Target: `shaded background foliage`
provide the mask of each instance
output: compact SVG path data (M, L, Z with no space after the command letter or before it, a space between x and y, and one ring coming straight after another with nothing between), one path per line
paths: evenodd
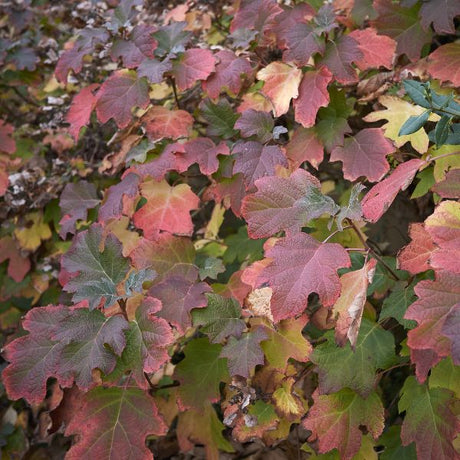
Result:
M437 1L339 0L332 2L218 1L180 3L143 0L62 2L24 0L0 5L0 219L0 322L3 347L0 445L4 458L152 458L219 457L346 458L456 458L458 446L459 347L458 343L459 267L459 109L455 88L460 86L460 45L456 40L460 4L454 0Z

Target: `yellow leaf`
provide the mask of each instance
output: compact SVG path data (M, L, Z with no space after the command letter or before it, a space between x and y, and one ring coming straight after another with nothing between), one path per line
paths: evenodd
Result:
M14 234L20 245L24 249L34 251L39 247L42 241L51 238L51 232L48 224L43 222L43 216L39 213L30 213L26 219L26 224L24 227L15 229Z
M281 62L272 62L266 67L260 70L257 74L257 78L265 82L262 92L268 96L272 100L274 116L278 117L284 114L288 111L291 99L298 97L298 88L302 75L301 70L297 68Z
M460 149L460 145L444 145L437 149L433 146L429 149L428 153L431 157L435 158L442 155L455 152L459 152L457 155L448 156L435 160L434 171L434 177L437 183L443 180L447 172L452 169L460 169Z
M302 415L306 412L307 407L306 406L299 396L295 395L292 391L292 387L294 382L293 378L285 380L280 387L273 394L273 398L275 402L276 406L278 410L283 416L292 420Z
M394 141L397 147L400 147L407 142L411 143L414 149L423 154L428 150L429 139L423 127L412 134L400 136L398 134L402 126L410 117L419 115L426 110L419 106L413 105L403 100L393 96L382 96L378 99L380 103L388 109L370 113L363 119L368 122L373 122L385 119L389 122L382 126L385 131L385 136ZM430 114L429 121L437 121L440 117L435 114Z

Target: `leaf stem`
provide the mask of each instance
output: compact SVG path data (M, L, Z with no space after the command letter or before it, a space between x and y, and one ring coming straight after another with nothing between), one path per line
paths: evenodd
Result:
M129 322L129 320L126 307L126 300L124 299L119 299L118 302L121 311L126 320Z
M178 96L176 84L174 78L169 77L169 81L171 84L177 108L180 109L182 109L181 108Z
M334 236L338 233L339 233L347 229L352 228L351 225L350 225L343 227L342 230L337 229L337 230L332 233L326 238L321 242L324 243L325 243Z
M363 244L373 256L376 259L383 265L396 281L400 281L399 277L394 271L376 252L372 247L370 247L361 231L360 230L350 219L347 219L353 229Z
M456 152L452 152L440 155L435 157L431 157L427 158L426 162L428 163L431 162L436 161L439 159L443 158L460 154L460 151L454 151Z

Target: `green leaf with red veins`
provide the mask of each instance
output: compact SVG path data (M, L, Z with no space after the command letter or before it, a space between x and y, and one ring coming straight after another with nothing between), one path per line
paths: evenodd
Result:
M270 365L281 370L285 369L289 359L294 359L300 362L307 362L312 351L312 347L308 340L302 335L302 331L308 321L306 314L297 318L284 320L275 326L270 322L259 317L251 319L251 323L252 327L260 327L267 336L267 340L262 340L261 347Z
M381 128L368 128L360 131L354 136L346 138L343 146L336 146L331 153L330 161L341 161L343 164L343 173L346 180L354 181L363 175L369 182L377 182L389 171L389 165L385 157L396 150L392 142L385 137Z
M76 230L76 224L78 220L86 220L88 210L94 208L99 204L100 200L97 195L97 190L94 184L83 180L75 183L67 183L61 194L59 202L62 217L59 223L61 227L59 234L62 238L66 238L68 233L75 234Z
M152 34L158 44L154 55L161 56L166 55L170 53L173 54L185 51L185 47L188 43L192 35L191 32L183 30L187 26L187 22L183 21L179 22L173 22L169 25L160 27L157 31Z
M200 201L198 197L193 193L189 185L185 184L180 184L176 186L170 186L166 181L158 182L149 180L144 182L140 186L141 194L147 201L134 215L134 225L144 231L144 236L149 239L155 239L158 235L160 231L166 231L172 233L186 235L191 235L193 231L193 225L190 213L193 209L197 209Z
M358 47L362 54L363 58L355 62L358 68L363 71L372 68L378 68L382 66L391 69L394 62L397 43L391 38L385 35L378 35L376 30L373 28L368 28L361 30L358 29L348 34L358 42Z
M425 222L425 228L434 242L434 243L440 247L431 254L430 265L434 268L439 270L444 269L455 273L460 274L460 203L453 201L443 201L435 210L433 214L428 217Z
M210 285L202 282L196 282L196 278L197 270L189 272L195 274L195 280L190 276L179 275L181 274L166 276L161 282L153 284L148 293L162 302L162 308L156 315L163 318L176 327L181 333L185 333L186 329L191 326L191 315L190 313L192 309L205 307L207 303L205 293L211 291Z
M206 308L197 309L192 312L193 326L201 326L201 331L207 335L212 343L219 343L229 336L240 337L242 332L246 327L245 323L241 318L241 308L238 302L233 298L225 298L216 294L211 293L207 295L208 304Z
M171 275L181 275L192 281L197 280L197 267L193 264L195 259L195 249L190 238L179 237L165 233L159 235L155 242L142 238L135 249L129 254L134 266L138 269L152 268L158 275L157 282Z
M112 74L103 84L97 94L96 110L98 119L101 123L106 123L109 119L113 118L120 129L126 128L132 120L132 109L138 107L144 109L150 104L149 92L149 85L145 78L138 78L134 71L124 70L119 70Z
M290 170L295 170L300 167L303 162L308 161L313 167L317 169L319 165L323 160L324 156L324 147L314 127L310 128L304 128L300 126L296 128L290 141L286 146L286 154L289 164Z
M430 0L423 2L420 11L420 19L422 26L427 31L432 23L435 31L439 34L455 34L455 26L454 21L456 16L460 15L460 3L456 0L441 0L441 2L437 0Z
M199 80L206 80L215 69L215 58L213 54L210 50L197 48L193 48L186 51L173 65L172 73L175 78L179 90L184 91L190 88Z
M442 333L447 318L460 302L460 275L444 271L438 271L435 281L425 280L418 283L415 287L415 293L419 299L409 307L404 318L417 321L417 327L408 332L408 339L407 343L411 350L411 359L416 365L416 374L419 381L424 381L430 368L440 361L442 357L448 356L451 352L452 345L451 340Z
M149 374L157 371L169 358L167 350L168 345L174 342L174 337L170 326L165 320L154 316L161 308L161 301L147 296L136 310L134 320L129 322L129 329L126 334L126 345L114 371L108 378L109 381L115 382L129 370L132 370L132 375L138 385L144 389L149 389L149 384L145 377L145 373Z
M264 353L260 345L260 341L269 339L267 335L262 328L258 328L253 332L244 333L238 340L234 337L230 337L227 343L222 350L221 357L228 358L228 365L231 376L239 375L248 379L256 365L264 365Z
M256 141L249 141L236 144L232 151L235 156L234 173L243 173L246 189L250 191L254 190L254 185L257 180L266 176L274 176L276 172L276 166L282 166L287 167L288 163L283 151L279 146L273 145L264 145Z
M412 182L419 168L424 164L424 160L414 159L401 164L386 178L371 188L364 198L361 204L364 216L369 222L377 222L380 218L387 210L393 202L400 190L405 190Z
M345 388L350 388L365 398L372 392L378 383L376 377L376 369L386 369L397 363L395 352L395 345L393 335L389 332L383 329L376 323L363 319L354 351L347 342L344 347L337 346L334 342L334 335L332 331L327 332L325 337L327 341L318 345L310 356L310 360L317 365L317 372L319 376L319 390L322 394L335 392Z
M305 73L300 84L299 91L299 96L294 100L295 120L307 128L312 127L315 123L317 113L320 107L326 107L330 101L330 97L327 88L328 84L332 81L333 76L327 68L323 67L318 70L311 71Z
M401 396L398 406L400 413L405 411L405 415L401 430L402 445L407 445L415 441L418 458L426 458L444 460L451 460L458 457L453 442L460 428L460 424L457 417L452 411L455 401L451 392L442 388L434 388L430 389L425 385L419 385L414 377L410 376L406 380L402 389Z
M125 279L130 267L127 259L122 256L122 246L118 239L112 234L108 234L103 241L102 227L98 225L93 225L88 230L81 232L74 238L73 243L69 251L63 255L61 263L63 269L73 276L65 283L63 290L74 293L73 298L74 302L88 301L90 309L94 309L101 305L105 308L113 305L118 298L117 285Z
M199 338L191 341L187 344L184 350L185 358L176 366L174 375L181 383L177 392L179 400L178 402L181 410L192 408L202 411L205 405L206 401L215 402L220 399L220 391L219 387L221 382L229 382L230 378L227 367L227 359L220 357L222 346L218 344L210 344L207 338Z
M379 34L386 35L396 40L397 44L396 51L397 55L406 54L411 61L415 61L420 58L421 53L423 46L431 41L432 33L429 29L425 30L422 28L419 17L420 4L416 4L410 8L405 8L396 3L391 0L376 0L373 5L378 14L377 19L371 21L371 25L376 28Z
M325 453L337 447L342 460L351 460L355 454L359 451L362 440L362 433L359 429L360 425L366 426L368 430L376 440L384 430L384 411L381 400L376 393L372 393L365 399L346 387L337 393L326 395L319 395L317 391L313 394L314 403L308 412L307 418L303 422L303 427L312 432L309 441L318 440L319 453Z
M83 88L79 93L74 96L69 110L66 116L65 121L70 124L68 131L77 142L81 128L89 123L91 114L95 107L97 102L97 96L92 93L99 87L99 84L92 84Z
M413 275L423 272L430 269L430 259L436 248L430 235L427 231L423 223L412 223L409 227L409 235L412 241L398 253L398 260L399 268L407 271Z
M431 76L442 81L450 81L456 87L460 86L460 43L448 43L438 48L432 53L428 57L429 62L428 67L428 71Z
M166 434L167 428L160 416L153 399L149 394L137 388L127 387L113 387L109 388L99 387L92 390L84 396L83 404L77 408L65 432L66 436L77 435L76 441L66 455L69 460L93 459L98 458L111 459L120 458L134 460L153 460L152 452L146 447L146 437L153 435L160 436Z
M339 268L349 267L351 263L348 254L341 245L333 243L321 243L305 233L300 233L279 239L273 247L266 251L266 256L272 259L271 264L263 270L261 278L269 284L273 291L271 302L271 311L276 322L286 318L294 317L304 311L308 303L308 296L313 293L318 294L320 302L326 307L331 307L339 297L341 288L340 282L337 272Z
M229 89L234 95L238 95L242 86L242 80L241 75L250 75L252 72L252 68L248 59L243 57L237 57L233 51L225 50L221 50L214 55L217 60L215 71L203 84L203 88L212 99L217 99L222 89Z
M70 310L67 316L60 321L52 332L51 338L63 346L60 356L59 365L56 371L58 380L62 382L75 382L78 387L86 391L95 384L93 377L93 371L98 369L107 375L114 369L116 362L116 355L120 356L126 344L125 331L128 327L127 321L122 316L114 316L107 318L98 310L91 311L85 308Z
M265 112L257 111L253 109L249 109L244 111L239 119L235 122L234 128L240 130L241 136L247 138L252 136L256 136L259 142L264 143L270 141L273 137L274 120L271 114Z
M363 59L363 53L360 51L358 42L349 35L344 35L335 41L328 41L326 45L326 49L323 56L318 62L319 65L323 65L327 67L337 82L344 84L349 84L357 82L358 78L356 71L351 64Z
M4 350L6 360L11 363L2 371L2 379L10 399L25 398L30 404L38 404L43 401L46 395L46 385L48 378L55 376L58 368L63 344L51 339L52 333L59 321L68 315L69 309L63 305L34 308L28 312L22 324L23 328L30 333L17 339L7 345Z
M298 231L312 219L316 218L325 213L333 215L338 211L338 207L331 198L326 196L321 193L319 180L303 169L298 169L289 178L275 177L264 177L256 181L257 192L246 196L243 202L242 213L248 224L248 232L251 238L260 238L269 237L282 230L293 232Z
M147 134L151 140L156 141L166 138L174 139L175 140L182 137L187 137L190 135L193 123L193 117L187 112L183 110L169 110L168 108L160 106L154 106L146 112L146 114L142 117L142 121L145 127Z

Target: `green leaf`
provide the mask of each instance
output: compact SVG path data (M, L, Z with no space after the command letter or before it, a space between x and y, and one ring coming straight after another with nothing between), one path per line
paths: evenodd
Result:
M451 391L440 388L429 389L426 384L420 385L414 377L410 376L406 380L401 391L401 396L398 406L400 412L406 412L401 431L401 437L403 446L415 441L418 458L422 458L442 460L450 460L457 457L452 443L458 431L458 424L456 416L451 411L454 401Z
M435 142L438 147L444 144L447 139L449 135L450 129L450 125L453 117L448 115L443 115L438 122L434 131L435 138Z
M433 167L430 166L417 173L416 178L419 180L411 196L411 200L412 199L418 198L425 195L435 183L435 180L433 172Z
M317 365L317 371L319 375L319 388L321 393L328 393L335 392L347 387L352 389L364 397L368 396L375 387L376 369L386 369L395 363L394 339L392 334L376 324L363 317L354 353L349 343L342 347L337 346L334 341L334 335L333 330L325 334L326 342L317 346L309 359Z
M408 135L417 132L421 128L422 128L427 121L431 114L431 110L426 110L426 111L416 116L411 116L401 127L398 136Z
M219 358L222 351L222 346L218 344L210 344L207 338L201 338L190 341L184 349L185 358L175 367L175 376L181 383L178 389L179 404L182 409L193 408L202 410L206 401L215 402L220 399L220 382L229 382L230 378L228 371L226 358Z
M435 367L431 369L429 380L429 388L444 388L450 390L455 394L457 398L460 398L460 366L454 365L451 357L447 357L440 361Z
M234 110L227 101L223 100L215 104L208 99L205 99L200 106L201 114L208 124L207 131L208 135L221 137L227 139L237 134L237 131L233 128L235 123L238 118L238 114Z
M418 105L425 108L429 109L431 108L431 104L428 98L429 93L430 89L430 82L423 83L413 80L404 80L403 83L406 92L413 101Z
M212 343L219 343L227 337L232 336L239 337L245 328L245 323L241 318L241 308L238 302L232 298L225 298L216 294L207 294L208 304L206 308L194 309L192 312L193 326L202 326L201 331L209 336Z
M236 234L233 234L225 238L225 243L227 247L223 257L223 263L230 264L236 261L240 263L246 261L249 263L259 260L263 257L263 246L266 240L264 239L249 239L246 226L240 226Z
M379 439L378 443L384 446L384 449L380 457L381 460L417 460L416 452L414 443L411 443L407 446L403 446L401 443L400 430L400 426L394 425L389 427Z
M221 259L216 257L208 256L205 254L201 253L197 255L195 263L199 268L199 276L202 281L207 278L216 279L219 274L225 272L226 269Z
M380 323L384 319L391 317L395 319L403 326L407 329L412 329L418 324L414 321L404 319L404 315L407 309L417 298L414 292L415 281L409 285L405 282L401 281L396 283L388 297L384 300L381 312L379 318Z
M106 308L114 304L119 297L117 290L117 286L126 276L129 269L129 262L122 255L122 245L114 235L109 233L103 242L102 227L98 225L93 225L86 231L81 232L76 236L70 249L62 258L62 267L69 273L75 275L64 285L64 290L75 293L72 298L75 303L85 300L88 301L90 309L95 309L102 302L103 307Z

